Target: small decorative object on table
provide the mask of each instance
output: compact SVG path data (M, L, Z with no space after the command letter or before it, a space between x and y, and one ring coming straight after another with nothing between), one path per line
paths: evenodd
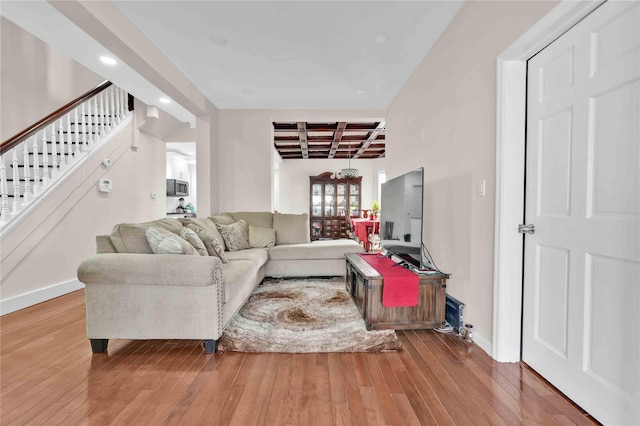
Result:
M362 217L364 218L368 218L368 214L369 210L368 209L364 209L363 211L362 209L363 215Z
M378 201L374 201L372 204L371 211L371 217L375 220L379 214L380 208Z

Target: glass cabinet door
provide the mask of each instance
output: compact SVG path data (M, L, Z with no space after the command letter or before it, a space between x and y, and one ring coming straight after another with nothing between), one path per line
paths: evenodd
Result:
M347 205L347 183L338 183L337 186L337 194L336 198L337 204L336 202L337 208L337 216L345 216Z
M359 185L351 183L349 186L349 197L350 215L353 217L358 217L360 210L359 200L360 202L359 191Z
M324 216L335 216L335 200L336 188L335 184L325 184L324 203Z
M312 186L312 198L311 202L312 216L322 216L322 187L323 185L319 183L314 183Z

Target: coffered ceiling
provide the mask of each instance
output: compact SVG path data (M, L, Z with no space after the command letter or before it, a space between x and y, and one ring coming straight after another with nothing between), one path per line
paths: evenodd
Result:
M283 159L340 159L353 158L368 159L383 158L385 154L385 122L351 122L341 121L328 123L310 122L294 122L290 123L274 122L274 147Z

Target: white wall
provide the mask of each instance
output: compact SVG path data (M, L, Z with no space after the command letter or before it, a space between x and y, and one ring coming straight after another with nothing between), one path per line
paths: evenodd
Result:
M218 134L217 147L219 155L216 162L219 184L219 209L213 213L228 211L273 211L272 195L274 158L273 143L273 122L288 122L305 121L332 122L351 119L384 120L384 110L329 110L325 111L311 110L220 110L218 116ZM287 208L300 209L299 205ZM280 204L280 210L284 212L284 206Z
M336 173L347 167L348 159L284 159L280 165L280 188L279 211L285 213L295 213L308 212L310 203L309 196L309 176L316 176L328 171ZM373 201L377 199L378 171L384 170L385 158L381 159L361 159L351 160L351 166L359 170L359 175L363 177L362 182L362 207L369 210Z
M490 342L492 334L493 236L494 215L496 92L496 56L553 7L557 2L520 1L516 2L484 2L466 2L444 33L389 107L387 117L387 138L392 141L387 148L387 179L422 165L425 169L423 238L440 268L452 274L446 290L467 304L464 320L474 324L476 333ZM486 179L487 197L479 197L476 193L476 185Z
M3 17L0 17L0 30L2 71L0 75L1 98L0 107L0 140L5 141L23 129L91 89L101 82L105 80Z
M135 110L136 117L108 141L104 142L82 167L62 184L61 188L45 198L37 208L9 231L3 230L0 257L0 307L3 313L51 298L77 288L76 274L79 263L96 251L95 237L99 234L108 234L116 223L148 221L165 216L165 143L146 132L134 131L134 123L145 122L144 108ZM86 91L103 79L24 31L2 17L2 88L0 92L2 135L9 137ZM113 192L106 194L97 192L97 181L103 177L113 181ZM101 163L104 158L111 158L112 164L107 170ZM155 200L150 197L152 191L158 195Z
M83 259L96 252L95 236L102 234L109 234L116 223L149 221L164 216L165 202L165 146L163 142L146 134L139 134L139 147L136 152L130 148L134 132L131 123L98 151L56 191L43 201L39 207L11 230L3 235L1 261L1 296L3 313L10 307L21 304L20 298L37 301L39 291L48 294L50 287L64 286L75 280L78 266ZM97 181L103 177L113 181L113 191L108 194L97 192ZM101 163L103 158L111 158L112 164L107 170ZM150 197L152 191L159 195L155 200Z

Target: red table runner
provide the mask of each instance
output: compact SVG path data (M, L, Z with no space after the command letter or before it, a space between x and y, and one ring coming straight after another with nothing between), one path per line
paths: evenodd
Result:
M383 276L383 282L382 303L384 307L396 307L417 306L419 293L419 278L417 274L397 264L389 258L385 256L375 255L364 253L359 253L363 260L375 269L379 273Z

